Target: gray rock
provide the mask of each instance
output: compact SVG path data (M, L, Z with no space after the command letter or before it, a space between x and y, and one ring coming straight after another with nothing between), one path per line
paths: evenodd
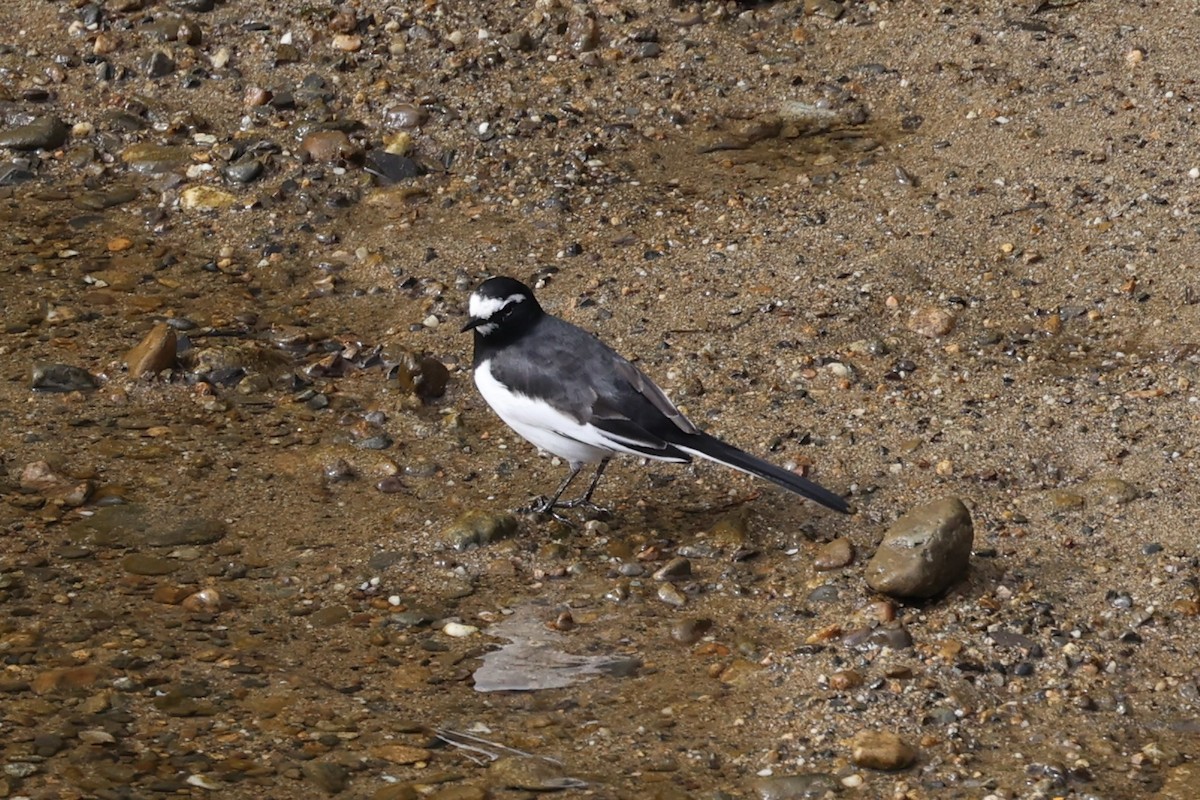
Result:
M687 558L679 557L675 557L665 565L654 572L653 577L657 580L664 581L679 577L686 577L692 575L691 564Z
M169 528L152 530L144 537L147 544L157 547L176 547L184 545L197 545L210 544L221 540L227 533L227 526L220 520L201 518L188 518Z
M135 575L146 576L161 576L171 574L179 568L179 564L172 560L140 553L133 553L124 557L121 562L121 566L125 571Z
M135 171L145 174L160 174L181 169L190 161L189 151L181 147L159 145L148 143L139 143L127 147L121 154L121 160Z
M656 592L657 597L663 602L671 606L680 607L686 604L686 597L680 590L670 583L663 583L658 588Z
M36 391L49 392L93 391L97 386L97 379L85 369L75 366L60 364L34 364L31 373L31 388Z
M143 31L159 41L168 42L181 42L194 46L200 45L203 40L203 32L201 26L194 21L182 16L166 15L143 27Z
M68 529L68 538L77 545L89 544L106 547L113 546L137 546L143 542L151 523L147 518L145 507L137 504L122 504L100 507L89 517L85 517L71 524Z
M36 175L30 168L30 163L19 161L10 161L8 162L0 163L0 186L12 186L27 182L34 179Z
M513 535L519 527L516 518L510 514L497 514L480 511L468 511L458 517L443 534L443 540L457 550L461 551L486 544Z
M867 650L886 647L895 650L904 650L913 647L913 641L910 633L902 626L894 627L887 626L875 628L859 628L849 632L843 639L843 643L848 647L860 650Z
M487 773L489 781L497 787L545 792L574 788L581 788L587 785L584 781L566 775L561 766L548 760L535 757L521 756L505 756L491 763Z
M164 77L174 72L176 68L175 62L166 51L158 50L149 54L146 58L144 67L146 76L153 78Z
M502 44L510 49L522 52L527 52L533 50L535 46L534 41L528 32L524 30L515 30L504 35L501 39Z
M346 788L349 778L349 770L343 765L330 762L313 761L304 763L301 768L306 778L328 794L338 794Z
M97 211L125 204L137 198L139 191L131 187L121 186L115 186L100 190L84 192L73 198L72 203L77 208L90 211Z
M350 619L351 613L349 609L341 605L332 605L320 609L312 614L309 618L310 623L316 627L326 628L338 626Z
M958 498L944 498L913 509L891 526L866 569L866 582L874 590L897 597L928 598L939 594L964 577L967 571L973 542L973 526L969 512Z
M223 173L226 179L234 183L247 184L258 178L263 171L263 162L257 158L246 157L229 164L224 168Z
M0 146L16 150L54 149L64 144L70 132L63 121L54 116L44 116L24 125L17 126L0 132Z
M410 157L393 154L382 151L376 151L367 155L364 167L365 171L377 177L382 185L391 185L416 178L426 174L427 170L421 163Z

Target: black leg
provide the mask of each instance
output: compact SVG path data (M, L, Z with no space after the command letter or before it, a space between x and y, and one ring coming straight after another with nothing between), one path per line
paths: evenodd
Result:
M558 500L582 469L582 463L572 463L568 474L552 496L548 498L543 496L535 498L526 506L518 510L524 513L544 514L551 516L561 521L566 522L564 518L554 512L554 508L559 505Z
M608 457L599 462L593 479L589 487L583 496L569 502L560 504L560 507L569 508L584 506L600 511L605 511L592 503L591 499L609 462L612 457Z

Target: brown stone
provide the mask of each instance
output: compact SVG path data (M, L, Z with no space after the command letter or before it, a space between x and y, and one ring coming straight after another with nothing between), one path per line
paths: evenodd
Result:
M191 592L186 588L169 584L161 584L155 588L152 598L155 602L168 605L179 605Z
M299 146L299 151L314 161L325 162L353 159L359 155L359 151L344 132L336 130L323 130L313 132L304 137Z
M137 345L128 352L125 358L131 377L137 378L147 373L155 374L171 367L175 363L177 339L173 328L164 323L157 323Z
M896 733L864 730L859 732L854 738L852 745L851 761L857 766L863 768L890 771L905 769L916 760L917 752L915 748L907 743Z
M843 537L836 539L825 544L819 549L813 561L814 568L818 570L830 570L843 568L852 562L854 555L854 548L850 540Z
M853 670L840 670L830 675L828 681L830 689L837 691L844 691L858 687L863 684L863 678L861 674Z
M38 674L31 685L35 693L44 694L62 690L73 690L86 688L91 686L105 676L106 670L98 666L89 665L79 667L50 669Z
M924 307L914 311L909 320L908 329L928 338L937 338L947 335L953 331L957 321L955 315L948 310L935 307Z

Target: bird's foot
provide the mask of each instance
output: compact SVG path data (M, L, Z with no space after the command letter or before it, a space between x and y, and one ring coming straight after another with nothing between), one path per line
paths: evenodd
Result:
M575 523L555 511L556 508L566 508L571 506L560 503L554 503L548 498L544 496L536 496L526 504L516 509L517 513L551 517L558 522L572 527L576 527Z
M558 504L558 507L570 509L583 509L588 519L604 520L612 519L612 513L610 509L599 505L584 496L567 502Z

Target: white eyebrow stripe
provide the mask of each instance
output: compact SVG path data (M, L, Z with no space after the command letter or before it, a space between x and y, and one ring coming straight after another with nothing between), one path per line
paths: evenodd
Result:
M472 293L469 302L469 314L472 319L489 319L497 312L510 303L523 302L526 298L524 294L514 294L504 298L484 298Z

